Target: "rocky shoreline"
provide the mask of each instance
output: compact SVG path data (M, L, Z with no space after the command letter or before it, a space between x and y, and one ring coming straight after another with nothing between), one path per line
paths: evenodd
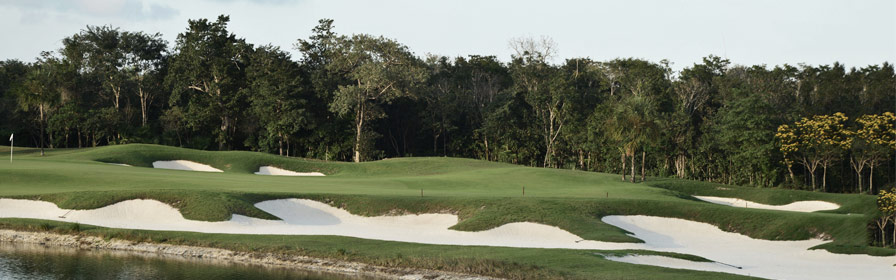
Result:
M33 232L9 230L0 230L0 242L10 242L24 244L32 244L55 247L75 248L85 250L107 250L112 251L156 254L162 256L202 259L210 259L234 263L275 267L282 267L308 271L340 274L349 277L371 277L389 279L402 279L475 280L498 279L496 278L442 271L406 268L398 268L379 266L355 262L333 260L286 254L239 252L225 249L143 242L137 242L115 239L106 240L95 236L68 235L42 232Z

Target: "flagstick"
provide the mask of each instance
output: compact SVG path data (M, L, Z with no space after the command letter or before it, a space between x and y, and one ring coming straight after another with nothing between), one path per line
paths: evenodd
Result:
M10 163L12 163L13 157L13 149L14 143L11 137L10 154Z

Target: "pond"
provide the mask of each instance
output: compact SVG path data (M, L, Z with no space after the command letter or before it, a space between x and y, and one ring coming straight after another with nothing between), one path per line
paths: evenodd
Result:
M40 245L0 242L0 279L178 279L212 279L216 280L245 279L374 279L306 271L282 267L270 267L254 265L238 264L223 261L173 256L164 256L156 254L98 250L84 250L71 248L49 247Z

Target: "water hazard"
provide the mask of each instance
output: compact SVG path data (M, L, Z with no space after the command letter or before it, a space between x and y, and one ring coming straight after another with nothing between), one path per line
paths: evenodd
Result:
M70 248L48 247L37 245L0 242L0 279L177 279L209 279L218 280L241 279L370 279L368 278L358 278L345 275L319 273L281 267L270 267L247 265L213 260L166 256L156 254L109 251L104 250L98 251L82 250Z

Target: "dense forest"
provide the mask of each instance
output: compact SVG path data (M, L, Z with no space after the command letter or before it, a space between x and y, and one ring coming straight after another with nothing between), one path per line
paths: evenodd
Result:
M62 40L62 49L42 52L33 64L14 60L0 61L0 133L15 133L16 144L53 149L131 143L153 143L211 150L249 150L326 160L361 161L410 156L440 156L463 157L543 167L618 173L622 180L643 181L646 176L672 176L723 183L840 192L872 192L894 185L894 108L896 104L896 73L889 62L854 69L838 63L830 65L740 66L714 55L680 71L672 71L669 61L654 62L630 57L598 62L587 58L570 58L556 64L556 44L548 38L516 38L508 43L516 53L508 63L491 56L446 57L430 55L421 58L396 40L366 34L344 35L335 33L333 20L321 20L309 38L298 39L294 47L302 56L295 58L275 45L254 46L227 30L228 17L192 20L171 46L157 34L121 30L110 26L91 26Z

